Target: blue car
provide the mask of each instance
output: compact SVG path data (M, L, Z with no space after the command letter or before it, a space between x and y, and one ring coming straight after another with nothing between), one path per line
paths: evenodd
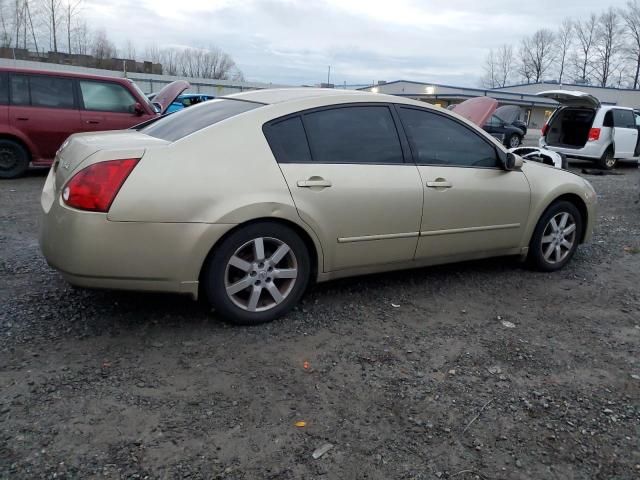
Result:
M182 94L176 98L166 111L166 114L170 114L188 107L205 101L210 100L216 98L212 95L202 94Z

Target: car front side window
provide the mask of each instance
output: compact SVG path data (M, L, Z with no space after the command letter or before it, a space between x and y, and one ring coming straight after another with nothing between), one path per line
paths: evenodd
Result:
M495 147L469 128L443 114L434 113L419 109L406 107L399 107L399 114L419 165L457 166L464 167L489 167L498 168L499 164Z
M80 89L85 109L89 110L120 113L133 113L134 106L136 101L129 91L119 84L109 82L91 81L80 80Z

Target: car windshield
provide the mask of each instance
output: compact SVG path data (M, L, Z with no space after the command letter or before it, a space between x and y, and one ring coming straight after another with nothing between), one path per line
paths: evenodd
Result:
M153 120L138 127L139 131L147 135L162 139L170 142L174 142L184 137L209 126L242 113L258 108L265 104L235 99L218 99L205 102Z

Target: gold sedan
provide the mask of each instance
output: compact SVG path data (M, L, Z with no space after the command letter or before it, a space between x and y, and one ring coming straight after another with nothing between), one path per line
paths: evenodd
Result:
M221 316L242 324L264 323L285 314L298 302L310 282L363 274L513 254L525 258L536 268L548 271L560 269L570 260L579 244L590 239L595 214L596 194L589 183L577 175L510 155L495 139L457 114L408 99L371 93L316 89L278 89L249 92L209 101L131 130L73 135L61 146L42 193L41 248L46 258L71 284L88 287L173 292L206 297Z

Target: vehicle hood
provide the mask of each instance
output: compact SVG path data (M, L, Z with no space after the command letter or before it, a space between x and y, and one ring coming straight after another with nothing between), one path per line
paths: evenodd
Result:
M191 86L188 81L178 80L169 84L159 91L153 98L153 103L159 107L161 114L164 114L169 107L180 94Z
M563 105L575 107L587 107L596 109L600 107L600 102L596 97L584 92L568 90L552 90L548 91L540 92L535 95L552 99L557 101Z
M476 97L465 101L455 106L452 111L479 126L482 127L496 110L498 106L497 100L489 97Z
M501 119L503 121L508 124L512 124L519 119L521 112L521 107L514 105L505 105L500 107L495 110L494 115Z

